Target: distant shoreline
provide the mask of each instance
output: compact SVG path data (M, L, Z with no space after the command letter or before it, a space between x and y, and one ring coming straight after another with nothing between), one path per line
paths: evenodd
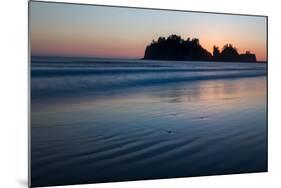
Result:
M31 55L30 58L31 61L35 59L48 59L46 58L53 59L74 59L97 60L131 60L129 61L137 60L141 60L148 61L146 60L157 61L171 61L188 62L209 62L226 63L263 63L267 64L269 62L267 61L246 62L240 62L242 61L237 62L233 61L233 62L222 61L218 61L210 60L209 61L203 60L200 61L196 60L157 60L153 59L137 58L119 58L109 57L111 58L103 57L94 57L86 56L88 57L82 56L55 56L47 55L49 56L37 55Z

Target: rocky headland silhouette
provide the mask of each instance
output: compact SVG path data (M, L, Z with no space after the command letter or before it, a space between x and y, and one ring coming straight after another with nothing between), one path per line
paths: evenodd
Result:
M188 38L185 40L179 36L174 34L167 37L167 38L163 37L159 37L157 41L154 40L146 47L144 57L143 59L160 60L175 60L198 61L210 61L233 62L257 62L256 55L247 50L244 54L239 54L237 49L231 44L225 44L220 52L219 47L215 46L213 48L213 55L209 52L200 45L199 39L195 38L192 39Z

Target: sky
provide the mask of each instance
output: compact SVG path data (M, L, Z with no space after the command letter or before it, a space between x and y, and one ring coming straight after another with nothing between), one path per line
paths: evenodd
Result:
M146 47L153 39L157 40L159 36L167 37L172 34L180 35L183 39L192 38L199 38L200 44L212 54L214 44L222 49L225 44L230 43L236 47L239 53L243 53L248 50L256 54L257 60L262 61L267 59L267 40L266 17L258 16L249 16L218 14L191 12L173 11L145 9L125 8L68 4L36 2L30 2L30 43L32 55L53 56L105 57L110 58L142 58Z

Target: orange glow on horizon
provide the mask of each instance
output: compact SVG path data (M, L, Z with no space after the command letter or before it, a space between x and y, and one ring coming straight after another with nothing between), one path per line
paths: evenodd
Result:
M63 56L87 56L96 57L143 58L146 46L159 37L167 37L173 34L179 35L182 39L193 38L198 38L202 47L209 51L212 55L214 45L222 49L224 45L230 43L237 48L239 53L245 53L246 50L256 54L257 60L262 61L267 60L267 17L235 15L224 15L220 14L170 11L150 10L127 8L84 6L73 5L63 6L56 4L43 4L39 2L32 2L30 13L30 29L31 51L32 55Z
M127 41L123 43L120 41L115 41L108 43L102 44L98 41L92 43L86 40L88 39L78 40L67 40L63 41L55 40L54 41L41 39L36 42L31 43L32 54L38 55L43 54L67 56L70 55L100 57L140 58L144 57L144 53L146 46L152 41L145 42L143 41L139 42L131 41ZM259 46L251 47L250 44L243 43L243 41L228 40L220 39L215 39L211 38L206 39L200 40L201 46L207 50L212 54L213 52L213 45L218 46L221 51L223 46L229 43L236 47L240 54L249 51L252 53L256 54L257 60L262 61L267 60L266 51L263 47Z

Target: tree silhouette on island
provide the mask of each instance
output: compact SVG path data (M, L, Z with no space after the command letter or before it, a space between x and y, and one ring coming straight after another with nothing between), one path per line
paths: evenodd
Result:
M219 47L214 46L213 50L213 54L212 54L202 47L199 42L199 39L195 38L192 39L188 38L185 40L179 36L174 34L167 37L167 38L163 37L159 37L157 41L154 40L146 47L144 57L143 59L162 60L176 60L199 61L211 61L234 62L256 62L256 55L251 53L247 50L245 54L239 54L236 48L230 44L226 44L220 53Z

